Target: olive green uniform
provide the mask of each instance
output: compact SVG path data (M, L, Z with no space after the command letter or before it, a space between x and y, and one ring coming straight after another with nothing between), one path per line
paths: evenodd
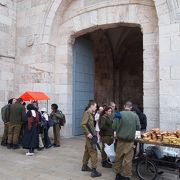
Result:
M114 141L113 136L114 136L114 132L112 128L112 122L113 124L112 117L109 115L105 115L107 114L103 115L104 116L100 117L99 123L100 133L102 145L102 152L101 154L102 158L102 162L107 161L107 159L108 159L106 154L104 150L105 146L105 144L111 145L113 142Z
M140 130L140 124L138 116L133 112L129 111L121 111L121 119L115 119L112 126L115 131L116 131L117 141L116 155L115 162L113 167L116 174L121 174L121 175L129 177L132 176L132 162L134 151L134 144L135 134L136 130Z
M81 121L81 126L86 137L85 149L83 159L83 164L86 165L88 164L89 159L91 159L91 167L96 169L97 167L97 149L93 148L91 139L87 138L87 135L90 133L87 126L89 125L90 127L93 132L94 133L95 133L94 120L94 115L87 111L85 111L83 115L82 122Z
M5 106L1 109L1 111L2 119L4 123L4 130L2 140L2 144L7 144L8 135L9 125L9 119L10 111L9 113L10 109L10 104L9 104Z
M59 147L60 143L60 128L61 130L60 122L61 118L62 120L63 115L58 109L56 113L51 113L51 115L50 115L54 123L53 127L54 141L54 145L58 145Z
M23 105L18 102L15 103L10 105L10 115L9 120L10 120L9 124L8 135L8 144L12 144L17 145L19 140L19 137L21 129L22 123L24 122L25 118L25 110Z
M8 135L9 126L9 122L5 122L7 123L4 123L4 130L2 140L3 143L7 143Z

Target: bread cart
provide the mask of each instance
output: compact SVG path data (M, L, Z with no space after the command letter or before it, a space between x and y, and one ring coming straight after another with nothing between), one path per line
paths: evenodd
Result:
M178 156L175 157L165 156L163 158L159 158L157 157L155 151L154 153L152 149L146 149L144 153L140 156L136 157L136 162L137 162L136 166L136 170L138 177L142 180L154 180L158 177L157 176L159 173L158 169L163 169L174 174L174 173L178 175L180 178L180 157ZM180 149L180 145L168 144L160 142L146 141L142 139L136 139L135 142L141 144L147 144L151 145L168 147L172 148L176 148Z

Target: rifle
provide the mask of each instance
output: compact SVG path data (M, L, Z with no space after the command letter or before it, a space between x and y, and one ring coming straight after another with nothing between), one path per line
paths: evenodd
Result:
M92 145L92 146L95 150L96 148L96 146L101 153L101 148L98 142L98 139L96 134L95 134L94 130L91 129L91 127L87 122L87 126L88 130L92 135L93 136L91 140L92 142L91 141Z

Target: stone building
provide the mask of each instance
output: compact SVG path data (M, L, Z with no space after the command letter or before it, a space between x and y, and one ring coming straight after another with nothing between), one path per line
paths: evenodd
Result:
M171 130L180 129L180 19L180 0L65 0L0 0L0 108L4 105L9 98L18 96L25 91L30 90L46 92L51 98L50 103L56 102L65 113L67 118L67 123L63 130L64 136L69 136L81 134L80 126L79 124L82 112L88 100L94 98L100 103L108 102L112 100L116 102L119 108L128 99L141 106L148 117L148 128L158 127Z

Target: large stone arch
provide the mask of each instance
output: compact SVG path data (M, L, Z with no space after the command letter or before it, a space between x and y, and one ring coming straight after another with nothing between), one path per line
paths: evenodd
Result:
M47 34L45 39L56 47L55 66L55 76L57 83L55 83L55 92L59 98L61 104L68 115L67 116L70 121L65 130L65 134L72 134L72 62L73 64L72 55L72 49L75 37L79 36L88 32L96 30L94 29L115 27L121 23L127 26L133 26L140 25L142 29L143 34L144 54L144 80L143 84L144 88L144 105L145 111L147 115L151 121L149 121L149 127L155 127L159 126L159 122L158 99L159 95L158 74L158 21L153 1L141 1L137 3L135 1L131 4L124 2L122 3L118 1L107 1L93 5L89 4L86 6L73 11L73 9L78 8L76 2L80 5L82 1L74 2L69 2L69 6L63 9L60 5L60 11L57 10L51 30L51 34L48 38ZM63 83L61 80L63 76L64 78ZM84 18L87 21L83 21ZM59 31L53 31L56 29ZM57 16L62 15L59 17Z
M168 0L168 4L164 1L143 1L145 0L137 1L135 0L130 3L127 1L111 1L105 0L101 2L94 0L92 4L79 0L75 2L71 0L66 1L62 0L54 0L46 15L42 29L42 42L55 46L56 51L55 60L55 77L56 79L54 89L56 96L60 101L66 112L68 120L68 123L65 130L65 135L72 135L72 53L72 49L75 37L76 37L99 28L107 28L115 26L120 23L126 23L127 26L136 25L140 25L143 33L144 55L144 80L143 84L144 90L144 108L149 120L149 128L161 126L163 129L168 128L168 120L164 120L165 115L164 112L168 109L164 107L164 86L168 84L162 80L167 80L166 70L169 68L164 65L164 59L166 59L163 52L168 52L170 51L168 42L170 37L179 32L179 24L175 24L174 22L172 10L172 3ZM86 22L82 20L86 18ZM169 34L167 39L168 32Z

